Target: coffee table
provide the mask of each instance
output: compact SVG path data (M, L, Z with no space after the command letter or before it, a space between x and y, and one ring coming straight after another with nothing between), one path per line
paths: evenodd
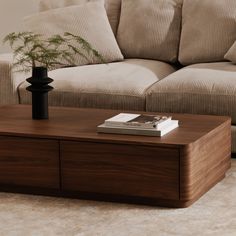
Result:
M50 107L50 120L31 120L31 107L22 105L0 107L0 190L5 191L73 197L101 200L147 204L174 207L187 207L198 199L219 181L223 179L230 166L231 148L231 119L227 117L178 114L170 114L180 121L180 127L162 137L152 137L125 135L101 134L96 133L96 127L106 119L119 113L121 111L87 109L65 108Z

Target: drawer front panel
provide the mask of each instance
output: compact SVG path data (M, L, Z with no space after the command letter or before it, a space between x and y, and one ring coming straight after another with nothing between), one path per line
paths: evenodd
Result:
M59 145L58 141L26 138L8 137L0 136L0 185L18 186L37 187L59 189Z
M159 198L179 200L179 153L178 149L172 149L130 145L123 145L81 142L77 142L63 141L60 143L61 157L62 190L67 191L75 191L108 194L113 194L131 196Z

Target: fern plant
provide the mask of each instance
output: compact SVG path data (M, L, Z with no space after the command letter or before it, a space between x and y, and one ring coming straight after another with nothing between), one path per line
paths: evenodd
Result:
M104 62L104 60L97 50L94 49L88 41L81 37L68 32L66 32L62 35L53 35L47 38L40 34L36 34L32 32L25 31L17 33L14 32L7 35L3 40L4 43L8 43L13 51L15 62L13 66L17 68L18 71L30 71L34 67L40 66L45 67L49 70L57 68L58 66L63 67L74 66L75 57L79 55L87 61L90 62L89 56L93 56L100 60L98 61Z

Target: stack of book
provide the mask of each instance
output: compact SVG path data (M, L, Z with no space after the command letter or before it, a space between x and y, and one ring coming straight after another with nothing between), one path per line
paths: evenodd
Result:
M97 131L101 133L127 134L134 135L157 136L162 136L168 133L174 129L178 127L178 120L172 120L172 117L168 116L153 115L149 115L124 113L121 113L117 115L108 119L102 124L97 127Z

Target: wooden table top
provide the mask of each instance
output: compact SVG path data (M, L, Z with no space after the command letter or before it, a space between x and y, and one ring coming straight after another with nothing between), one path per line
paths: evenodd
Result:
M97 133L96 127L104 122L105 120L123 111L110 110L92 109L69 108L61 107L49 107L49 120L32 120L31 115L31 106L25 105L15 105L13 106L4 106L0 107L0 135L42 138L66 140L88 141L116 143L131 143L143 145L178 146L187 145L196 141L218 127L225 125L231 122L230 117L198 115L182 114L169 114L175 119L179 120L179 127L163 137L153 137L129 135L105 134ZM136 111L130 113L145 113ZM164 113L150 113L148 114L162 114Z

